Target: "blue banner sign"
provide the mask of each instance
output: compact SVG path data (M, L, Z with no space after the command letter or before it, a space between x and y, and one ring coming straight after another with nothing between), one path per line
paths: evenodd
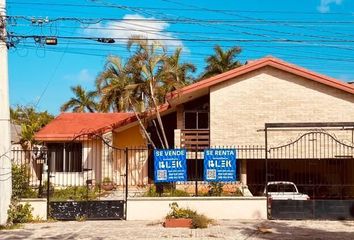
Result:
M154 149L154 175L155 183L162 182L166 182L187 181L187 173L186 154L186 150L182 149L168 149L162 150Z
M232 181L236 181L236 165L237 153L236 149L205 149L204 152L204 181L210 181L219 182L223 181L227 182Z

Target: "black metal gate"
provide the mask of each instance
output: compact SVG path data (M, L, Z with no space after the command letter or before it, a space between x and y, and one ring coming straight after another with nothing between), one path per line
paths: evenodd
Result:
M80 134L71 141L63 143L47 143L48 182L45 184L48 201L48 213L50 217L59 220L73 220L126 219L127 213L128 181L128 174L129 158L134 157L141 151L137 149L118 148L113 146L113 138L112 134L101 135L93 134Z
M297 123L287 124L284 123L280 124L265 124L265 143L266 147L265 166L266 189L268 214L269 219L354 219L354 152L353 137L354 123ZM284 136L295 136L290 133L297 133L294 141L274 147L274 140L284 138Z

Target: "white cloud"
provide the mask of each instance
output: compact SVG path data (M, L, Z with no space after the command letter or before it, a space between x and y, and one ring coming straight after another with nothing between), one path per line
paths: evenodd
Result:
M330 5L333 4L340 5L342 2L342 0L321 0L320 4L317 8L318 11L322 13L326 13L330 12Z
M123 20L119 21L110 21L106 23L102 23L92 24L88 25L84 32L87 36L94 37L119 38L123 38L123 40L116 39L116 42L120 44L126 44L127 40L124 40L124 38L128 38L134 35L140 35L146 38L151 39L156 39L165 45L175 47L183 47L183 43L172 35L171 33L166 33L165 30L170 26L167 22L153 18L146 18L138 14L128 14L123 17ZM173 40L162 40L167 38Z
M79 73L72 74L68 74L64 76L64 79L69 80L71 80L77 82L77 81L82 83L93 82L94 80L94 76L90 73L88 69L83 69L78 72Z

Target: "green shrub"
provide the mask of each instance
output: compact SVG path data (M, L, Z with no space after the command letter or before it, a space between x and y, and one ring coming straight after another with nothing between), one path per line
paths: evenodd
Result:
M209 188L208 195L211 196L221 196L223 191L223 184L219 182L212 182L209 184Z
M109 183L112 183L111 179L109 177L105 177L102 182L103 183L107 183L105 184Z
M159 195L160 194L156 192L156 187L153 185L149 187L148 191L147 191L142 195L145 197L158 197Z
M173 218L192 218L197 214L196 211L194 211L188 208L180 208L176 202L172 202L174 203L169 204L171 211L167 214L166 218L168 219Z
M192 228L207 228L209 224L211 224L213 221L204 215L202 214L197 214L192 217Z
M61 189L55 189L51 197L52 202L53 201L61 201L72 200L77 201L89 199L87 200L94 200L98 198L98 188L96 187L92 189L88 189L88 191L86 186L82 186L78 187L79 186L75 186L73 187L68 187Z
M190 195L186 192L182 190L170 188L164 189L165 191L162 193L161 194L157 192L156 187L157 186L153 185L151 186L150 186L147 192L145 192L143 196L146 197L183 197L189 196Z
M79 215L75 217L75 220L79 222L83 222L87 220L87 216L85 215L80 215L79 217Z
M175 189L171 192L170 196L173 197L186 197L190 195L186 192L182 190L176 189Z
M211 224L213 221L204 215L203 214L199 214L195 211L192 210L188 208L180 208L176 202L174 202L169 205L171 210L170 211L166 216L166 219L170 219L174 218L176 219L181 218L185 218L192 219L192 228L207 228L209 224Z
M48 181L44 181L43 183L43 187L42 188L45 195L47 194L48 190ZM50 194L54 192L54 188L53 184L50 184L49 189L49 194Z
M33 211L33 209L30 204L27 203L23 205L24 204L19 204L15 201L14 201L10 204L8 212L8 219L7 221L9 225L10 225L29 222L33 220L32 209Z
M239 188L237 188L235 192L232 194L235 196L243 196L243 193L241 189Z
M37 192L33 190L29 184L30 182L30 168L26 165L18 166L20 165L13 164L12 167L12 188L13 186L12 193L12 197L13 199L26 198L32 198L37 197Z

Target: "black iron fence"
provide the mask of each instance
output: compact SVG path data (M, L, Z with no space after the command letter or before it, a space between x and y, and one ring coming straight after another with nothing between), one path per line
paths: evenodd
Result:
M263 191L267 194L268 200L269 218L276 219L354 219L354 178L352 173L354 172L354 123L272 123L270 124L265 124L265 131L266 153L264 177L266 181L267 188ZM277 138L277 135L291 135L288 133L300 133L296 139L280 146L269 146L268 142Z
M48 191L52 201L69 199L70 200L83 200L98 199L102 200L123 199L127 195L131 197L137 196L162 195L170 195L174 189L178 189L186 195L194 196L201 195L207 195L211 185L203 180L204 169L203 158L204 153L200 151L187 150L187 171L188 181L173 184L173 188L168 184L160 184L156 187L151 185L154 181L154 168L153 149L140 147L134 148L123 148L113 147L112 139L86 135L81 135L73 140L65 143L50 143L43 146L35 146L32 150L14 149L12 153L13 165L25 172L25 182L34 192L32 196L46 197ZM264 159L264 149L260 146L235 146L237 153L237 182L223 183L225 192L237 192L240 185L241 161L248 159ZM126 191L129 186L129 192Z
M33 191L31 197L40 196L40 192L45 192L48 186L54 189L61 189L67 187L97 187L101 189L119 189L123 191L126 185L133 186L141 186L149 184L148 173L148 150L139 148L129 149L110 149L108 154L105 150L101 151L96 144L94 147L86 144L83 148L77 142L73 148L70 143L56 149L52 143L48 146L38 146L30 150L25 150L17 148L12 150L11 156L13 168L13 175L16 180L19 176L20 185L25 185ZM100 155L96 154L94 149L99 149Z
M13 171L22 177L17 185L23 186L23 197L47 197L48 187L53 200L64 199L124 199L125 195L132 197L139 196L154 195L156 190L159 195L169 194L174 188L169 187L169 184L162 184L156 188L150 185L154 183L154 161L152 155L153 150L145 148L116 148L100 145L98 141L82 141L73 143L49 144L45 147L41 146L30 150L16 149L12 150ZM241 176L245 175L245 181L252 195L257 196L264 195L267 174L269 181L289 181L295 183L299 191L307 194L313 199L349 199L354 198L354 179L353 175L354 167L353 152L348 146L344 147L335 142L337 150L326 150L326 155L331 151L331 158L318 157L313 149L307 148L305 153L317 156L314 158L304 157L303 144L298 141L299 150L294 150L294 146L271 148L268 152L270 157L265 161L265 149L261 146L236 146L237 153L236 182L223 183L225 191L236 192L237 188L241 188ZM207 194L210 189L210 184L204 180L203 152L195 151L187 151L187 171L188 181L174 184L177 188L192 196ZM86 189L95 190L94 198ZM73 190L63 194L65 188ZM129 193L125 191L129 185Z
M233 196L245 195L252 196L267 196L267 191L265 187L269 182L289 182L295 185L299 193L306 195L311 201L336 200L345 201L354 199L354 147L352 141L345 142L338 140L334 134L321 130L312 130L300 135L295 140L283 145L274 147L252 146L217 147L214 148L233 148L237 150L236 181L232 182L211 183L204 181L204 152L199 149L187 149L187 181L183 182L160 184L154 184L154 167L153 150L145 147L129 148L120 147L120 142L111 135L98 136L98 135L83 134L67 142L50 143L43 146L36 146L29 150L13 149L12 156L14 176L16 186L20 186L19 195L25 197L47 197L53 211L60 212L64 205L75 211L64 216L56 214L56 218L67 219L83 214L93 219L104 217L110 219L125 218L127 209L125 204L128 197L143 196L218 196L222 195ZM94 215L90 209L97 207L95 201L101 201L104 207L99 211L108 213L110 208L114 209L111 215L107 214L102 216ZM69 200L78 204L68 203Z
M13 194L17 197L21 198L25 198L42 197L44 193L43 191L48 181L45 173L44 175L44 164L47 162L46 151L39 151L37 146L32 149L25 150L20 147L14 147L11 152L13 185Z
M132 192L142 192L141 188L149 183L148 165L149 153L148 148L119 148L113 146L113 140L111 136L102 136L91 134L83 134L67 142L52 142L42 146L35 146L29 150L17 148L12 150L13 176L13 185L14 191L19 198L38 197L46 197L48 201L48 213L57 219L69 220L76 219L72 216L94 219L121 219L126 217L126 200L128 196L128 185ZM100 211L91 211L98 208Z

